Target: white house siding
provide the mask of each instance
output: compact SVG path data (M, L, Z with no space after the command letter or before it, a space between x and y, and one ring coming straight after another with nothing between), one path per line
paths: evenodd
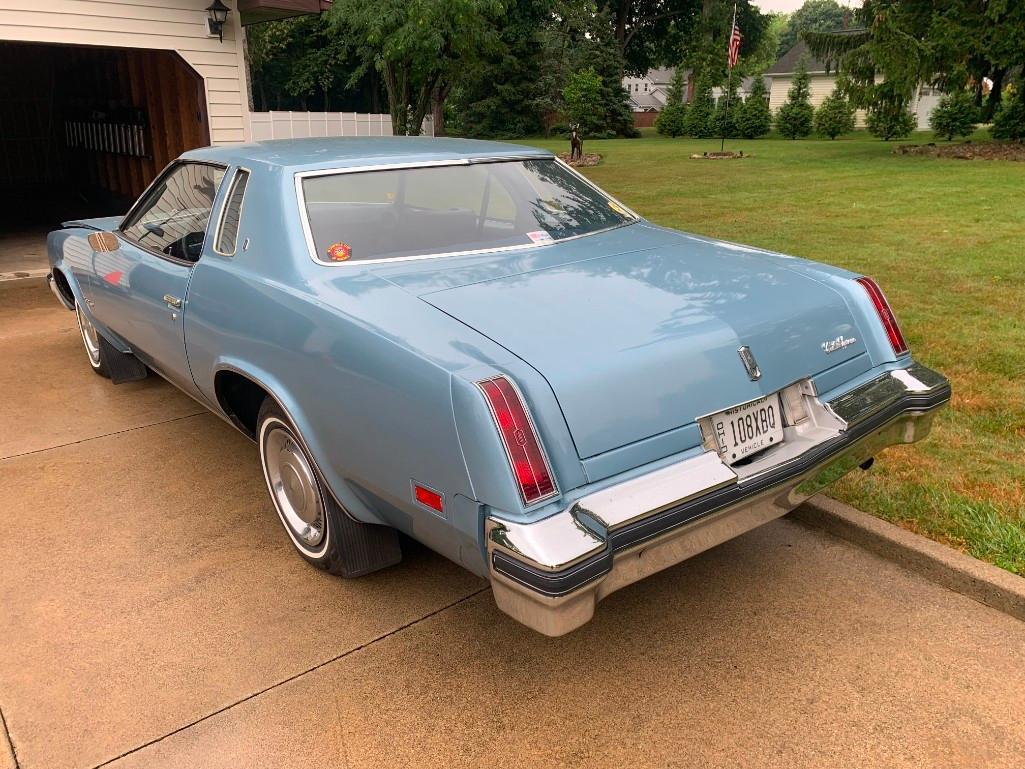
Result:
M938 103L941 95L934 89L923 87L909 109L916 116L917 130L929 130L929 115ZM792 75L768 75L770 83L770 97L769 104L773 114L785 103L792 83ZM835 86L836 75L810 75L810 102L813 107L818 107L832 92ZM858 110L855 114L857 128L865 128L865 110ZM877 83L882 82L882 76L876 78Z
M223 43L215 36L209 36L206 7L210 0L118 0L111 2L96 0L0 0L0 40L175 51L204 79L209 119L210 138L213 143L241 142L249 138L248 96L240 20L233 0L225 0L233 10L225 26Z

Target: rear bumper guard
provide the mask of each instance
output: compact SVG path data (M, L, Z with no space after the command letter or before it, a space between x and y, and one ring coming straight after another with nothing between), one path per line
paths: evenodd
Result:
M728 467L713 450L586 496L555 515L528 525L492 516L486 522L488 562L496 602L501 609L539 632L557 637L591 620L597 602L619 589L783 515L888 446L918 441L928 435L935 412L949 402L952 388L943 376L914 362L908 368L891 370L828 402L821 401L808 387L804 396L810 417L803 424L788 428L785 442L744 467Z

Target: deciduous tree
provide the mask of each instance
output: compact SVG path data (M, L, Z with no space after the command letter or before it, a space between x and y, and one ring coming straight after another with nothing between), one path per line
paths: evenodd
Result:
M418 134L434 99L444 101L444 96L460 73L478 64L485 53L492 50L499 43L498 26L506 8L500 0L356 0L335 0L329 13L332 24L359 55L360 64L350 79L357 78L371 67L380 73L387 93L394 132L398 134Z
M787 16L785 25L779 36L776 52L777 58L789 51L798 41L801 32L828 32L841 29L852 12L834 0L807 0L801 7Z
M1012 140L1025 140L1025 87L1019 87L1012 98L1006 99L998 111L993 121L992 134L994 138Z

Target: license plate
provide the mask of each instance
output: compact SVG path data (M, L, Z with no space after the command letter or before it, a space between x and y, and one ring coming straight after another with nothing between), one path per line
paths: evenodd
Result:
M774 394L753 402L713 415L711 419L721 457L726 464L733 464L758 452L783 442L783 428L778 395Z

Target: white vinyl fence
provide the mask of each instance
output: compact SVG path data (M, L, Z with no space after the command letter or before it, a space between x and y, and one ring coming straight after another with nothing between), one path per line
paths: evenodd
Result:
M393 134L390 115L343 112L317 112L272 111L250 113L251 134L254 141L273 139L349 136L389 136ZM424 135L433 136L433 122L428 118L424 124Z

